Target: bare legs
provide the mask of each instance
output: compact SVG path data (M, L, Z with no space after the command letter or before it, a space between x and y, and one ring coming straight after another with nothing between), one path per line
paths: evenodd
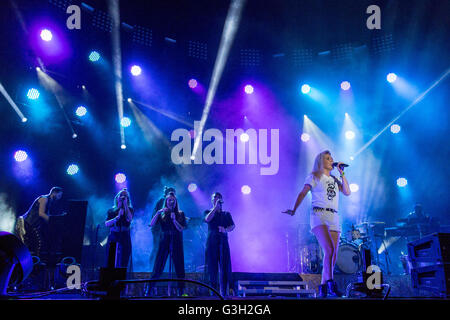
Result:
M319 225L312 230L318 241L323 251L323 264L322 277L321 284L325 284L327 280L333 279L333 273L336 260L337 256L337 251L339 244L339 239L340 233L335 231L329 231L327 226L323 225Z

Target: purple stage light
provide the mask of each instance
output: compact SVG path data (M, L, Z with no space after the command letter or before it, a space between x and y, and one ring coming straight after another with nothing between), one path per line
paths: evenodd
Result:
M192 89L196 88L198 84L197 80L193 79L190 79L188 83L188 86Z
M240 141L245 143L245 142L249 141L249 135L246 133L244 133L240 135Z
M301 140L304 142L306 142L310 140L310 135L306 133L303 133L301 136Z
M40 36L42 40L48 42L52 40L53 36L51 31L47 29L44 29L40 32Z
M141 67L137 66L138 65L133 65L131 68L131 74L134 76L139 76L142 72L142 71Z
M119 173L115 175L115 181L120 184L125 182L126 180L126 175L122 173Z
M27 153L26 152L22 150L19 150L15 152L14 157L15 161L17 162L21 162L25 161L28 157Z
M251 189L248 185L244 185L243 187L242 185L241 192L245 195L247 195L251 193Z
M251 94L255 91L254 90L253 86L250 85L246 85L244 89L245 93L247 94Z

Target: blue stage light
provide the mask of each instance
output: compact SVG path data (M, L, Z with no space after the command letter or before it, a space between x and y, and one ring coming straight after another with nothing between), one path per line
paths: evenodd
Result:
M390 83L392 83L396 81L397 77L398 76L394 73L389 73L387 76L387 81Z
M402 177L400 178L398 178L397 181L397 185L400 187L405 187L407 184L407 179L406 179Z
M74 175L78 173L79 172L79 168L78 165L74 164L72 164L68 166L67 170L67 174L72 175Z
M25 161L28 157L27 153L26 152L22 150L19 150L15 152L14 157L15 161L17 162L21 162Z
M87 110L84 106L79 106L76 110L76 115L79 117L83 117L85 114L86 116Z
M396 124L393 124L390 129L392 133L396 134L400 132L401 128L400 125Z
M307 133L303 133L301 136L301 140L304 142L306 142L310 140L310 135Z
M197 190L197 185L194 183L190 183L188 186L188 191L192 193L193 192L196 190Z
M120 184L125 182L126 180L127 179L125 174L121 173L117 173L115 176L115 181Z
M139 76L142 72L142 71L141 67L137 66L138 65L133 65L131 68L131 72L133 76Z
M34 88L32 88L28 90L27 95L28 99L32 100L36 100L38 99L40 94L38 90Z
M350 89L350 83L347 81L343 81L341 84L341 89L345 91Z
M96 51L92 51L89 55L89 60L93 62L95 62L99 60L100 58L100 54Z
M123 117L120 123L121 123L121 126L125 128L130 126L131 124L131 120L127 117Z
M345 136L347 140L351 140L355 138L355 133L353 131L349 130L345 132Z
M309 85L308 84L304 84L303 86L302 84L301 91L304 95L305 94L309 93L311 89Z

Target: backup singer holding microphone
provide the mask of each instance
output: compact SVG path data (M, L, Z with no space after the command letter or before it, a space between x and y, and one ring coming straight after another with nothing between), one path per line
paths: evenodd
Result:
M338 211L339 191L341 191L344 195L349 196L351 192L347 180L343 171L344 164L340 162L336 166L340 174L341 181L329 173L334 169L333 159L330 152L327 149L316 156L313 169L311 173L306 179L303 189L299 194L293 209L284 211L287 214L294 215L297 209L309 191L311 190L312 196L312 209L310 213L310 223L311 231L317 239L323 251L323 266L321 284L319 287L319 296L323 298L330 296L341 297L342 293L338 289L336 283L333 279L333 273L337 255L341 230Z
M134 210L130 200L130 196L126 188L124 188L114 197L114 206L108 210L105 226L110 228L110 233L108 237L108 247L113 243L117 243L117 255L116 267L120 267L127 268L132 251L132 247L130 233L130 225L134 214Z
M207 272L211 286L217 289L218 275L220 269L220 291L222 295L229 295L229 289L232 288L232 273L230 251L228 240L228 232L231 232L235 227L233 220L230 213L222 210L222 205L223 203L222 196L219 192L215 192L212 196L212 200L213 208L204 212L205 216L205 222L208 223L208 235L206 245L206 257Z
M169 255L174 264L176 274L178 279L183 279L185 276L184 261L183 238L182 232L186 227L186 221L184 213L179 210L178 203L176 198L174 192L169 192L164 203L164 207L156 212L150 223L150 228L158 224L161 228L161 234L157 253L154 265L152 279L158 279L161 275L164 269L167 259ZM184 282L180 281L178 284L178 294L181 296L184 292ZM150 283L149 288L150 293L155 283Z

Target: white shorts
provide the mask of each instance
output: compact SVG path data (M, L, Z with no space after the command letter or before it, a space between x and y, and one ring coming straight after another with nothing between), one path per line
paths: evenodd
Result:
M324 225L328 226L329 230L332 231L341 232L341 227L338 213L334 213L334 212L324 210L322 211L313 211L311 208L310 217L310 224L311 230L320 225Z

